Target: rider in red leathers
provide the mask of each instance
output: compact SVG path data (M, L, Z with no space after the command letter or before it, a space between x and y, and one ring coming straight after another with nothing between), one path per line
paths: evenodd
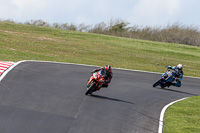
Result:
M102 67L98 69L93 70L92 73L96 72L102 69L105 69L106 71L106 76L104 77L105 79L105 81L103 85L102 86L102 87L106 87L107 88L109 83L111 82L112 76L113 74L111 70L111 66L109 65L104 66L106 67Z

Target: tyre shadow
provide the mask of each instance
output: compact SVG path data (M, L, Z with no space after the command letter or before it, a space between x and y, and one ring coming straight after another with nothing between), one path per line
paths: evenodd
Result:
M159 89L167 91L170 91L178 93L186 94L194 96L198 96L199 95L187 92L176 90L167 88L155 87L153 88L158 89Z
M108 97L99 95L97 95L93 94L89 96L102 99L109 100L119 102L127 103L130 104L134 104L134 103L127 101L115 98Z

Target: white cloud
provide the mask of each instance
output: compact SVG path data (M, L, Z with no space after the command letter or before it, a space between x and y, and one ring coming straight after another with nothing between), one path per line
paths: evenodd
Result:
M168 0L166 5L167 7L167 14L165 18L165 21L168 21L172 18L176 17L179 13L181 10L181 1L179 0ZM177 21L176 19L175 21Z
M58 3L62 8L66 8L66 10L76 11L78 9L82 8L83 6L84 5L88 3L87 0L59 0Z
M110 7L109 6L109 2L106 0L100 0L102 1L94 2L93 4L93 8L92 9L95 13L100 14L98 13L102 14L109 13L109 8L112 8Z
M128 18L130 19L134 22L135 22L140 25L141 24L146 24L147 22L152 25L162 24L167 22L172 17L176 15L180 10L180 4L181 0L140 0L134 7L132 10L132 18Z
M167 3L168 15L173 16L173 15L178 13L181 9L181 1L179 0L168 0Z
M16 6L19 10L23 10L28 8L32 8L30 9L34 10L38 8L41 8L43 6L43 2L40 0L12 0L11 3Z

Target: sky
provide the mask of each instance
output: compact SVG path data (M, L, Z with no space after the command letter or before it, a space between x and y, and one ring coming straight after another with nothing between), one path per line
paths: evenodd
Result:
M179 23L185 25L200 26L200 10L199 6L200 4L200 0L0 0L0 19L3 20L10 19L16 22L24 22L32 20L42 20L49 23L70 23L77 24L94 25L103 22L107 23L111 20L115 20L120 19L127 22L131 25L148 26L161 26L173 23Z

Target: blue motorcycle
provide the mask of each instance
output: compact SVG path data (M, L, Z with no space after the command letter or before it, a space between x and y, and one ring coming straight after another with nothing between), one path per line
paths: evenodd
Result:
M154 86L152 87L161 86L161 88L169 87L172 83L174 81L175 81L176 72L173 70L171 71L170 70L166 71L166 72L162 74L161 78L156 82L152 85Z

